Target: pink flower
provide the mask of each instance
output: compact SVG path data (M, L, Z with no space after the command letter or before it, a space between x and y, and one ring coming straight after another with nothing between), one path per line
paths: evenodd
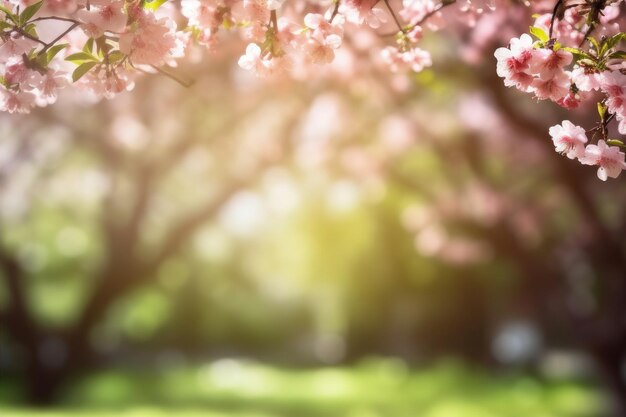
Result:
M439 7L439 3L432 0L403 0L402 4L403 8L399 12L400 16L411 25L415 25L421 22L432 12ZM444 23L440 12L435 12L425 23L433 30L439 29Z
M22 57L13 57L8 60L5 64L3 77L8 85L17 84L21 83L25 81L29 78L31 71L25 64Z
M370 27L375 29L380 27L382 23L387 21L385 13L381 9L373 7L378 3L378 0L345 0L340 3L339 11L346 19L349 22L357 24L366 24Z
M417 43L418 42L422 39L423 34L423 30L421 26L417 25L416 24L407 34L407 35L411 42Z
M309 13L305 16L304 21L305 25L309 29L306 33L308 39L301 46L305 53L306 58L313 63L324 64L330 63L335 58L334 50L341 46L343 33L343 29L338 23L332 24L328 23L322 15ZM335 19L337 23L341 19Z
M7 111L10 113L28 113L35 106L35 95L29 92L8 90L4 86L0 86L0 110Z
M125 90L130 92L134 87L134 82L132 78L137 72L130 72L119 66L114 72L100 71L91 71L79 80L79 84L85 88L93 92L95 95L109 99Z
M626 91L626 76L619 71L606 71L599 74L600 89L607 94L607 99L606 103L610 112L620 114L624 112L624 108L625 98L624 94Z
M284 55L280 56L274 56L269 59L265 59L265 71L259 75L268 77L279 76L289 72L293 67L293 63L291 59L288 55Z
M608 177L617 178L622 170L626 169L625 154L616 146L608 146L604 140L600 140L597 145L587 145L584 155L579 159L581 163L588 165L598 165L599 167L597 173L598 178L603 181L606 181Z
M543 80L550 79L563 72L565 66L569 65L572 61L573 55L569 52L563 49L560 49L556 51L549 49L537 49L533 55L533 58L530 62L530 68L532 72L537 74Z
M11 57L18 56L28 52L38 44L34 41L23 37L16 33L11 33L7 40L3 42L0 46L0 62L3 62L7 60Z
M252 43L247 46L245 55L244 55L239 58L238 65L245 70L252 71L256 76L266 77L285 73L291 69L292 63L288 56L285 55L281 56L263 56L261 48L256 44Z
M247 46L245 55L244 55L239 58L238 65L242 68L246 70L254 72L256 74L261 74L266 69L266 64L261 56L261 49L256 43L251 43Z
M304 18L304 25L311 30L311 36L318 38L325 38L334 35L341 37L343 36L343 30L342 26L343 22L340 18L335 18L332 23L327 22L325 18L320 14L309 13Z
M566 96L569 92L571 83L567 73L564 72L558 73L552 78L547 79L535 78L531 86L537 98L541 100L548 99L557 102Z
M157 20L153 14L146 14L137 22L137 26L134 31L125 33L120 36L119 45L120 51L128 55L134 64L161 66L172 56L173 52L178 46L176 38L173 30L174 24L170 19L164 18Z
M37 104L43 106L48 104L52 104L57 100L58 90L68 85L69 81L66 73L49 69L44 76L41 77L40 83L36 87L40 94L37 98Z
M405 70L410 69L416 72L420 72L426 67L431 66L432 62L430 54L426 51L416 47L406 51L401 51L394 47L388 46L381 51L381 56L383 60L389 67L392 72L397 72L401 70Z
M461 3L461 11L465 13L472 12L470 13L481 14L487 10L494 11L496 8L495 0L466 0Z
M510 48L506 48L502 47L497 49L494 54L497 60L497 75L505 79L505 86L514 86L523 91L527 91L532 82L533 78L529 71L529 65L536 51L534 47L532 38L528 34L524 34L519 38L513 38L510 43Z
M78 7L78 0L46 0L42 9L40 13L41 13L47 16L52 15L57 15L66 16L76 11Z
M600 88L600 74L596 73L587 72L584 68L580 67L576 67L571 71L572 82L577 85L578 90L583 91L589 91L596 90Z
M253 27L263 22L263 24L269 20L270 15L270 11L263 0L243 0L243 2L237 4L237 7L234 7L232 11L234 16L237 21L251 23Z
M280 8L286 0L265 0L266 8L267 6L268 10L276 10Z
M564 108L570 110L577 108L580 104L581 103L581 99L579 95L574 93L571 90L567 95L557 101L557 105L558 104Z
M218 27L222 22L223 16L218 9L220 5L218 1L212 0L181 0L181 11L184 16L188 18L190 26L194 26L205 29L213 29Z
M303 51L307 60L313 63L318 64L327 64L332 62L335 56L334 51L335 47L317 41L313 39L308 39L302 46Z
M561 125L557 125L550 127L549 132L557 152L565 155L570 159L580 158L585 152L584 144L589 141L583 128L575 125L568 120L564 120Z
M83 28L90 37L96 38L101 36L106 32L120 33L125 28L128 18L124 11L124 0L118 0L111 1L99 0L95 1L91 0L89 10L85 9L81 9L76 13L76 17L83 23Z

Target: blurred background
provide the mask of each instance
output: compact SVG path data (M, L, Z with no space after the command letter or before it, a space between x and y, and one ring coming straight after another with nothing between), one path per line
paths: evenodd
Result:
M526 9L505 10L480 18L473 30L426 37L424 47L433 52L434 67L418 74L389 74L381 69L373 48L381 41L364 32L351 31L334 64L303 80L258 80L235 66L244 45L231 42L213 52L192 51L193 59L174 71L195 83L189 90L160 75L143 77L132 92L96 104L80 91L61 96L57 104L24 117L0 114L0 416L88 416L395 417L545 417L624 416L626 353L626 186L623 179L600 182L592 170L555 153L546 128L570 116L583 126L593 124L593 110L582 109L573 115L504 88L495 73L494 49L525 30Z

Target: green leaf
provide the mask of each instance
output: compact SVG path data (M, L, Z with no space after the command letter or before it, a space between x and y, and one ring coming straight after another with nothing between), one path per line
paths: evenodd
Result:
M104 37L101 37L96 40L97 53L100 58L104 58L105 54L106 54L113 49L112 45L108 43Z
M602 120L604 120L606 114L607 108L603 103L599 102L597 104L597 110L599 115Z
M608 145L622 147L626 147L626 146L621 140L615 139L608 139L606 142Z
M66 48L70 44L57 44L48 49L46 56L47 58L47 63L48 63L61 51Z
M72 74L72 78L75 83L77 81L93 68L97 63L98 62L87 62L80 65L76 68Z
M626 52L624 51L617 51L612 53L607 57L610 59L626 59Z
M108 61L111 63L116 63L122 60L123 60L126 55L120 51L116 50L117 51L113 51L108 54Z
M4 13L8 16L14 16L13 12L8 8L2 5L0 5L0 11Z
M97 62L98 60L97 58L90 54L85 52L80 52L72 54L65 58L65 60L77 63L90 62Z
M597 40L591 36L590 35L587 39L593 46L597 54L599 55L601 48Z
M167 0L151 0L153 1L148 1L144 2L144 9L154 11L156 10L164 4Z
M94 39L93 38L89 38L87 42L85 44L82 50L87 53L91 54L93 50L94 43Z
M603 49L609 50L616 46L621 40L623 40L626 34L625 34L621 32L617 34L605 40L605 41L603 45Z
M22 25L26 23L40 10L43 5L43 0L29 6L20 14L19 19L20 25Z
M4 6L0 5L0 11L4 13L14 24L19 25L19 22L17 16L8 8Z
M594 61L595 57L592 56L585 51L577 48L571 47L562 47L561 49L565 50L573 54L577 61L581 59L586 59Z
M550 39L549 38L548 34L542 29L538 27L532 26L529 28L531 34L535 36L536 38L542 42L546 42Z
M25 27L24 31L30 35L38 38L38 35L36 31L36 25L34 24L29 24Z

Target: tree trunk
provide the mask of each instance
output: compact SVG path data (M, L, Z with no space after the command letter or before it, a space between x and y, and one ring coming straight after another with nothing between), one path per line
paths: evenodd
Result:
M26 382L26 401L31 405L41 407L52 405L59 400L59 396L61 389L67 381L69 373L64 370L51 370L47 369L42 366L35 366L28 370L28 378Z
M605 385L609 391L611 404L611 415L614 417L622 417L626 416L626 380L624 376L625 360L624 362L625 353L620 349L598 349L593 352L593 358L598 369L605 382Z

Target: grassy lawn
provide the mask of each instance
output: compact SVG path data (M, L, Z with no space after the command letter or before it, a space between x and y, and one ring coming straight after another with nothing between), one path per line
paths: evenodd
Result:
M123 369L100 372L85 379L68 391L62 404L53 410L42 411L23 408L16 405L0 405L0 417L46 416L51 417L71 416L160 417L172 416L235 417L414 417L596 417L601 415L602 403L600 394L594 387L575 381L545 381L523 374L495 376L454 363L444 363L422 370L408 370L402 362L391 360L370 361L351 368L290 369L274 367L252 362L223 360L194 367L171 367L152 371Z

